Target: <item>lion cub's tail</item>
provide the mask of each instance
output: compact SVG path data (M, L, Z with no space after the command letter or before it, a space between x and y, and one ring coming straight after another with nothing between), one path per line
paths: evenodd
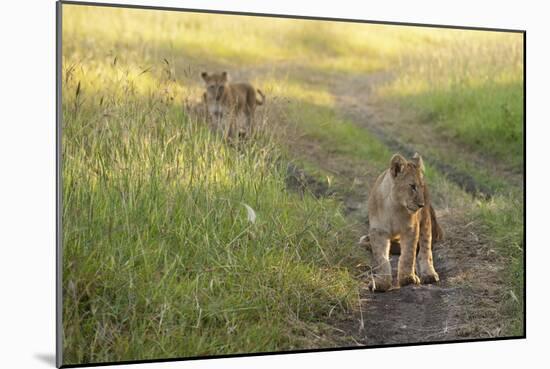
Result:
M438 224L436 216L435 211L431 205L430 207L430 213L432 232L432 241L434 242L443 240L443 236L444 236L443 232L439 224Z
M265 101L265 95L261 92L262 91L258 89L255 91L257 91L260 96L261 96L262 100L260 100L256 99L256 104L258 105L262 105Z

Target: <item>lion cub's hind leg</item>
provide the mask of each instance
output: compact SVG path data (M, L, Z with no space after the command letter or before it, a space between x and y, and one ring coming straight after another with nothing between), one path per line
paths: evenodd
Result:
M430 217L428 216L422 218L420 226L419 247L417 259L417 270L421 280L421 283L426 284L437 282L439 281L439 277L433 265L431 221Z
M379 230L371 230L369 234L372 252L374 259L373 274L373 278L369 285L369 289L376 291L388 291L392 286L392 274L391 265L389 260L390 238L387 233Z

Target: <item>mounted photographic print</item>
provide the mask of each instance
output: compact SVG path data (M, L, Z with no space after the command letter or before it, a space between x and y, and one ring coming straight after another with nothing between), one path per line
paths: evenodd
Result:
M58 5L58 367L329 350L525 337L525 222L525 114L524 89L525 31L482 29L289 16L65 2Z

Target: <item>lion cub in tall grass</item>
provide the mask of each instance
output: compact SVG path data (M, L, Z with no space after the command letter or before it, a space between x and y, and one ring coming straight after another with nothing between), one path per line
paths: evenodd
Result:
M252 135L256 107L265 103L265 96L259 89L255 89L250 83L229 83L229 77L226 71L220 73L212 73L202 72L201 76L206 85L206 90L203 96L210 118L216 125L218 129L222 129L224 133L224 137L234 137L238 134L237 129L237 119L239 115L244 114L246 118L247 132L248 137ZM262 99L257 99L256 91Z
M370 244L374 259L374 276L369 286L372 290L385 291L392 287L392 272L389 259L390 245L391 241L399 241L401 250L398 265L397 277L399 286L410 284L428 283L439 282L439 277L433 265L432 242L443 238L443 233L437 221L424 178L424 165L421 156L416 153L410 161L399 154L395 154L391 159L390 166L377 179L371 190L368 201L369 234Z

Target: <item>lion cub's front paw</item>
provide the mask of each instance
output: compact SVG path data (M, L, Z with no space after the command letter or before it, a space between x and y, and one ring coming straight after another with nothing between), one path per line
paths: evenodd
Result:
M400 286L405 286L409 284L413 284L417 285L420 284L420 280L418 276L415 274L411 274L409 275L403 275L398 277L399 285Z
M392 281L391 277L386 277L374 276L368 284L368 289L372 291L383 292L388 291L392 286Z
M439 276L437 272L433 271L434 272L424 275L421 276L421 283L423 284L427 284L436 283L440 281Z

